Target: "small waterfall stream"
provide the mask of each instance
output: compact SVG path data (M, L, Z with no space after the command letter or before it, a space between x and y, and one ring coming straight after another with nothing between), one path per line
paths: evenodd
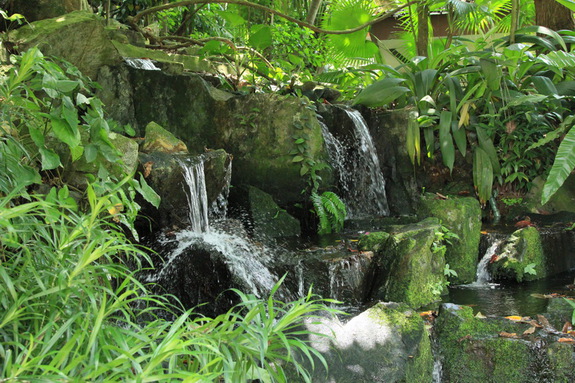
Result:
M385 181L381 169L375 146L367 125L359 111L350 109L343 109L353 123L353 129L354 141L346 145L331 133L326 125L322 123L322 131L328 154L331 167L335 170L338 178L338 185L342 198L346 204L348 212L348 218L356 218L370 216L389 216L389 210L385 187Z
M498 285L489 283L491 279L491 277L488 270L488 266L491 261L493 257L504 240L502 239L494 239L485 252L483 256L479 262L477 268L476 276L476 280L472 283L467 286L472 287L492 287Z

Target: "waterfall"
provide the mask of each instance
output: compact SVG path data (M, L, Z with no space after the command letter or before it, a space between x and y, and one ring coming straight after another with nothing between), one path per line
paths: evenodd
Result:
M498 284L490 283L491 277L488 270L488 266L492 259L492 258L497 252L500 246L504 242L504 238L493 238L490 243L483 256L479 262L477 268L476 275L476 279L472 284L462 285L466 287L479 288L492 287Z
M136 69L147 70L152 70L157 71L161 70L161 69L155 66L152 60L148 59L134 58L124 58L124 61L131 67Z
M362 116L357 110L345 109L346 113L354 124L354 140L347 146L335 137L323 123L322 130L324 140L329 157L329 162L338 177L338 186L343 200L346 204L349 218L356 218L364 216L382 216L389 215L389 211L385 188L385 180L381 171L376 149L366 123Z
M209 230L208 209L208 205L205 181L203 158L198 161L192 161L188 158L186 161L180 160L180 165L182 166L184 179L188 190L184 190L188 198L188 214L190 227L193 232L206 232Z
M209 216L210 220L217 219L226 219L227 214L228 199L231 185L232 165L232 161L229 161L228 165L225 172L224 179L224 186L214 201L213 201L209 211Z
M271 258L269 249L251 242L240 223L232 220L227 221L228 230L233 229L240 234L232 234L210 225L208 214L214 218L224 218L231 175L231 166L225 176L226 185L210 209L208 207L204 170L204 160L201 156L192 159L180 160L188 203L189 228L171 235L161 237L158 242L159 247L165 249L162 253L163 263L152 272L144 276L144 282L154 282L168 290L173 287L178 291L184 291L185 299L194 296L197 301L190 305L206 303L203 299L213 292L213 288L198 280L201 277L222 285L224 291L231 286L260 297L265 297L271 290L279 278L268 269ZM191 275L201 267L209 267L202 275ZM232 227L235 223L239 228ZM184 285L184 290L178 290Z

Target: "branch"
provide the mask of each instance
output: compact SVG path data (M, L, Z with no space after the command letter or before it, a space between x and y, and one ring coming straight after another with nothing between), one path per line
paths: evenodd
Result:
M128 17L128 22L136 29L138 29L137 24L143 16L165 10L173 8L198 4L218 3L231 4L236 4L254 8L273 14L295 23L300 26L305 27L317 33L328 34L348 34L356 32L390 17L399 11L417 2L416 0L413 0L401 6L390 11L386 12L372 20L365 23L354 28L343 30L328 30L316 27L310 24L296 19L290 16L276 10L254 3L242 0L189 0L166 4L146 9L132 17Z

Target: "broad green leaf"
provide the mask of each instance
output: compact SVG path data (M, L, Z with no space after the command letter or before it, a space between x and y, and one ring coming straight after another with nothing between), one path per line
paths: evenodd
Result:
M404 94L410 91L408 88L398 85L406 80L399 78L384 78L384 79L377 81L364 89L357 95L352 104L361 104L370 107L374 107L386 105L400 97Z
M559 44L563 51L569 51L562 37L555 31L543 26L529 26L525 27L518 31L518 33L525 33L523 32L531 33L535 33L538 35L544 35L548 36L553 39L555 43ZM556 50L551 44L552 50ZM540 37L538 36L531 36L534 37Z
M255 48L259 50L263 50L272 45L272 34L270 26L260 25L256 26L252 27L252 33L249 38L250 44Z
M435 142L434 129L431 127L427 127L423 129L424 137L426 148L426 154L428 158L431 158L435 150Z
M139 191L144 198L145 199L155 207L158 208L160 204L161 200L160 196L154 191L154 189L149 186L142 175L140 175L140 189Z
M454 165L455 157L455 150L451 133L451 125L452 113L449 111L443 111L440 116L439 129L439 135L440 149L442 154L442 158L444 165L448 167L451 173Z
M480 59L480 65L482 69L482 72L486 80L489 89L493 90L497 90L500 86L500 82L502 78L499 67L494 61L486 59Z
M559 147L552 167L542 192L541 203L545 205L549 200L563 184L575 167L575 129L571 128L564 138Z
M78 130L72 128L66 120L57 117L51 116L52 129L57 138L68 145L71 149L72 148L80 144L80 135Z
M575 1L571 0L554 0L556 1L569 9L573 12L575 12Z
M497 153L492 141L483 130L479 125L476 125L477 138L479 143L480 148L487 154L491 161L492 168L492 172L496 175L500 175L500 165L498 159Z
M63 93L68 93L74 90L79 85L77 81L67 80L56 80L54 84L54 88L59 91Z
M85 158L88 163L95 161L98 153L98 149L96 145L92 144L89 144L85 146L84 150L84 154Z
M45 139L44 134L42 130L33 126L29 126L28 130L31 138L36 145L36 146L40 147L44 147L45 143Z
M300 162L304 160L304 157L299 155L295 156L294 155L294 159L293 157L292 162Z
M480 147L475 148L473 167L473 176L474 184L480 201L483 205L491 198L492 188L494 176L492 164L488 154Z
M72 159L72 161L77 161L83 155L84 151L84 147L80 145L70 148Z
M61 165L60 158L57 153L52 150L46 148L40 147L39 151L41 155L42 170L49 170L57 168Z
M235 27L240 26L246 23L246 20L238 14L234 12L218 10L214 11L217 15L218 15L230 25L228 26Z
M467 140L466 131L464 126L459 126L458 122L454 120L451 124L452 135L458 149L463 157L467 156L466 155L467 145Z
M437 70L433 69L425 69L425 70L415 73L414 78L415 94L418 99L423 99L425 96L430 94L435 84L435 78L438 72Z
M531 79L536 90L541 94L550 96L553 95L557 95L558 93L557 89L553 83L548 77L542 76L532 76Z

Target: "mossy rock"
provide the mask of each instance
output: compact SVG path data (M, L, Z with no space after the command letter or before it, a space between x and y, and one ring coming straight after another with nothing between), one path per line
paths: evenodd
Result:
M458 239L451 240L451 244L448 244L445 256L446 261L457 274L457 276L450 276L449 280L453 284L459 284L470 283L474 281L476 276L477 264L481 227L481 210L479 202L474 198L468 197L448 196L448 199L440 199L434 194L427 194L421 198L418 210L418 216L421 218L430 217L435 217L439 219L443 225L458 236Z
M505 280L511 280L519 282L530 281L543 278L547 276L547 272L546 261L541 241L541 237L537 228L533 227L528 227L516 231L506 240L497 256L497 259L488 266L492 279L496 281Z
M238 211L239 218L244 220L248 230L252 233L255 239L263 242L267 242L279 237L296 236L300 235L301 231L300 223L297 219L290 215L275 202L272 196L253 186L233 187L230 197L230 202L234 204L234 210Z
M559 343L558 338L547 333L542 329L538 330L532 335L523 335L524 331L530 328L531 324L516 322L503 318L479 318L474 316L472 308L450 304L443 304L434 325L442 360L443 382L483 383L488 382L524 383L533 382L571 382L574 375L573 363L574 359L573 346Z
M157 152L172 153L187 153L188 151L185 144L168 131L155 122L150 122L145 129L145 136L144 141L141 147L141 151L145 153Z
M444 253L441 249L437 235L441 228L438 218L429 218L416 224L395 226L389 233L371 233L360 240L360 246L364 249L375 250L374 258L366 275L366 289L365 300L378 299L399 302L404 302L416 308L435 301L439 298L447 283L444 273L445 263Z
M87 11L91 10L87 0L11 0L10 3L9 13L18 13L23 15L29 23L30 22L57 17L73 11Z
M429 335L418 312L403 304L389 302L379 303L343 324L339 320L326 318L319 323L305 324L309 331L330 335L326 337L313 337L311 345L319 351L327 361L328 372L320 364L316 364L312 379L314 383L332 382L345 383L389 383L410 382L425 383L432 382L433 359ZM288 381L302 381L296 379Z
M38 47L43 54L62 58L78 67L83 74L95 79L100 67L107 65L115 65L121 63L121 57L109 39L104 27L105 21L97 15L83 11L77 11L55 18L38 21L22 27L10 33L10 40L15 44L18 51L22 52L34 46Z

